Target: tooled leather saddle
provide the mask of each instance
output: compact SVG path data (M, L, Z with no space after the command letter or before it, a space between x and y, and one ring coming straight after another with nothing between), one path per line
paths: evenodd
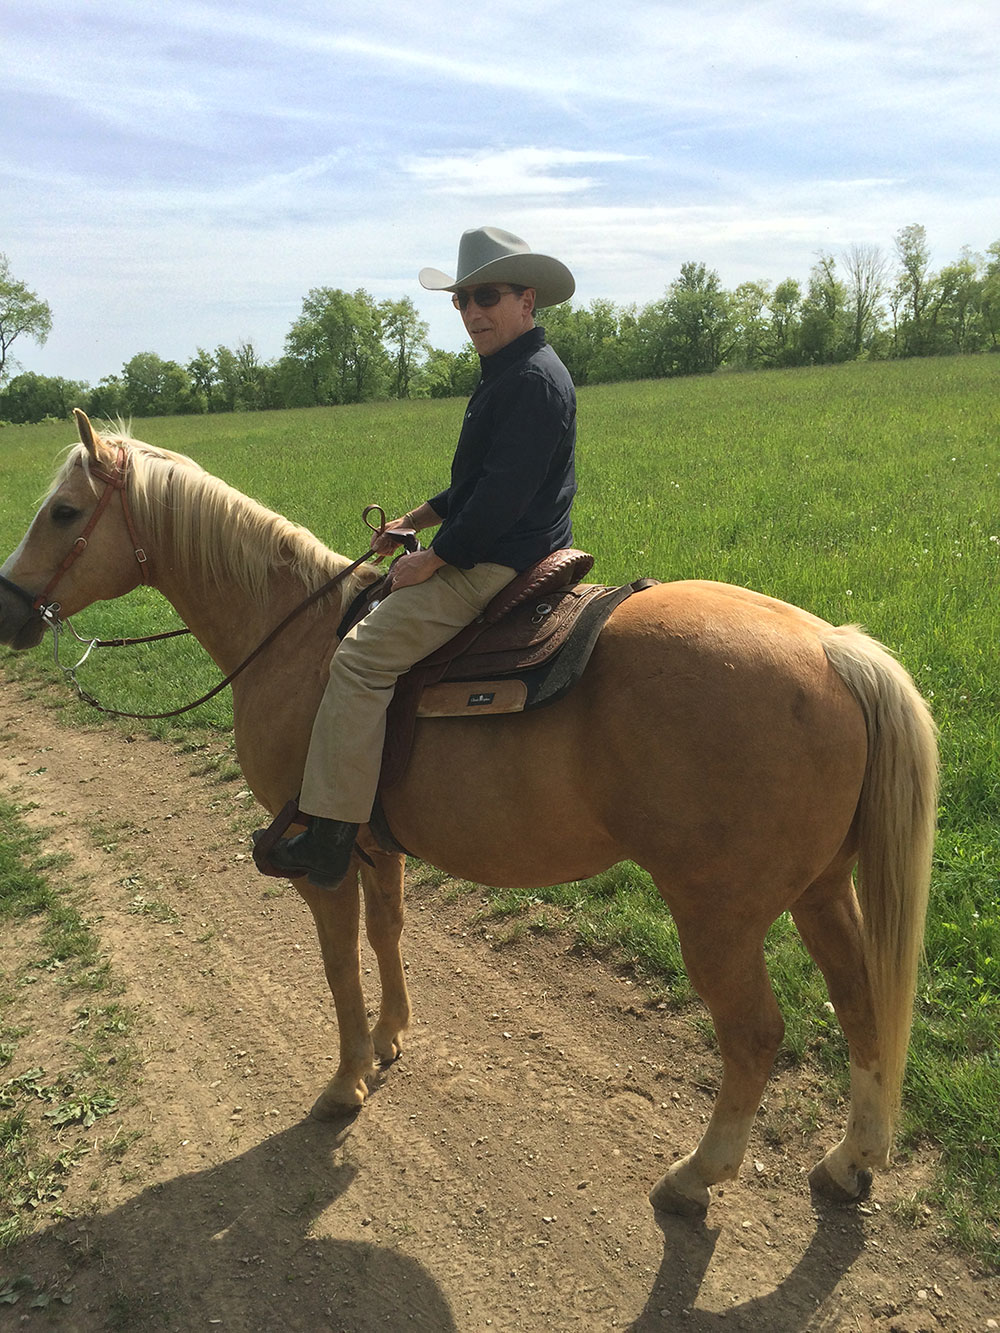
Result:
M470 625L399 678L388 712L379 788L381 792L397 783L405 773L417 717L465 717L517 712L544 706L562 697L581 676L603 625L614 609L635 592L653 585L656 580L643 579L618 587L579 582L593 565L593 555L571 548L556 551L511 581ZM391 591L391 573L364 590L348 609L337 632L341 638Z

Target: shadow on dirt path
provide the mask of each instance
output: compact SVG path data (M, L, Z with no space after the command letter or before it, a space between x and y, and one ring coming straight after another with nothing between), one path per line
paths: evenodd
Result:
M319 1328L363 1333L403 1327L445 1333L457 1327L441 1290L419 1263L385 1245L313 1234L313 1221L323 1212L328 1232L337 1215L352 1215L344 1227L357 1231L350 1191L359 1169L343 1153L353 1122L338 1127L306 1119L222 1164L148 1188L105 1215L56 1224L45 1235L19 1245L16 1258L23 1272L44 1273L51 1289L72 1290L72 1305L58 1323L79 1333L108 1328L164 1327L184 1330L211 1326L247 1330L278 1329L316 1333Z
M656 1216L665 1241L661 1264L645 1311L628 1327L631 1333L663 1333L665 1321L673 1312L682 1311L684 1333L709 1333L722 1327L740 1326L772 1333L795 1333L809 1326L809 1319L827 1303L864 1248L865 1236L857 1217L845 1212L839 1217L820 1220L807 1248L792 1271L763 1297L734 1302L730 1310L719 1312L696 1308L700 1291L714 1257L721 1230L686 1219Z

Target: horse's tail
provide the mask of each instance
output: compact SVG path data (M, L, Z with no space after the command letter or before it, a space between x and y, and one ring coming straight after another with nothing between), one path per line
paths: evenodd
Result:
M936 821L938 778L937 734L933 718L909 675L886 649L852 625L825 630L821 636L828 660L858 701L865 718L868 735L868 761L857 813L859 841L857 888L862 913L865 960L872 991L881 1057L882 1089L890 1126L897 1117L909 1042L918 966L922 951Z

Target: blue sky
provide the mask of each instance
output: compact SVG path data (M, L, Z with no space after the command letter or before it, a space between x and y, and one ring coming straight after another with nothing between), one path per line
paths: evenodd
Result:
M143 350L185 363L201 347L252 341L262 359L276 358L310 288L329 286L415 300L437 346L458 349L464 336L447 297L422 291L415 274L425 264L453 272L460 232L487 223L508 227L575 270L578 305L599 298L644 304L660 296L686 260L705 262L729 288L747 280L805 279L820 249L837 255L852 244L877 244L894 263L893 238L910 222L926 226L935 268L1000 239L1000 5L994 0L789 0L745 4L734 0L504 0L494 5L366 0L178 0L164 4L69 0L0 0L0 239L13 273L51 304L54 329L44 349L20 340L13 350L25 369L95 382Z

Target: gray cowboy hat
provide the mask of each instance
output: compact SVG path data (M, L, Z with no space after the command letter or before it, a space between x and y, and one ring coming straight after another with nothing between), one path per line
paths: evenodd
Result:
M418 279L425 289L451 291L488 282L502 282L536 289L536 305L543 307L558 304L570 298L575 290L575 280L567 267L552 256L534 253L523 239L507 231L493 227L482 227L464 232L459 245L457 269L457 276L453 278L434 268L422 268Z

